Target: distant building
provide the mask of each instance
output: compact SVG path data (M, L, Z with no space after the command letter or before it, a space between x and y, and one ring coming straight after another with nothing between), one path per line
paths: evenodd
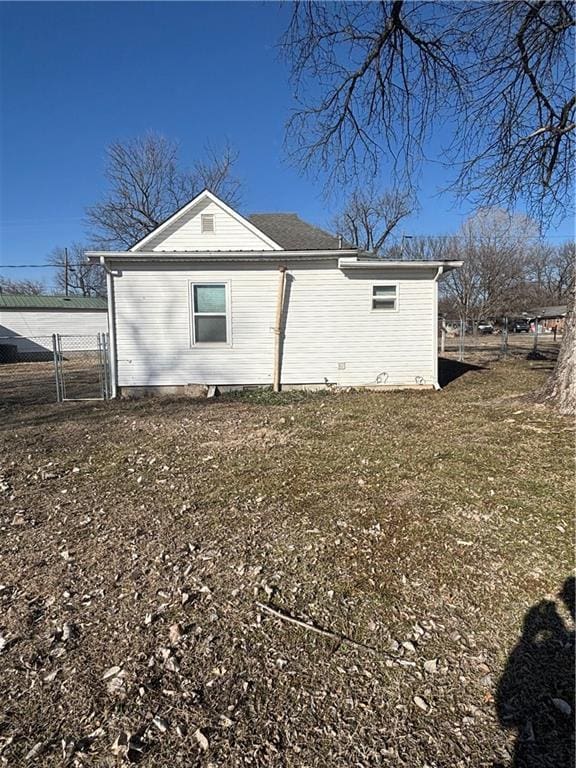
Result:
M538 320L539 326L544 330L551 330L556 325L559 333L563 332L565 320L567 313L567 305L555 305L557 306L540 307L534 308L525 313L531 322Z
M72 296L68 297L39 295L9 294L0 293L0 362L13 362L23 359L28 360L43 359L52 354L52 334L94 336L93 341L87 339L87 344L92 344L96 349L96 335L107 331L108 327L106 299L99 298Z

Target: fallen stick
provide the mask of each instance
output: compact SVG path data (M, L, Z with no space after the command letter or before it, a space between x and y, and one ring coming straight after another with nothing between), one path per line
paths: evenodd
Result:
M296 625L320 635L334 639L341 643L344 642L361 649L376 652L375 648L356 641L344 635L339 634L330 630L323 629L313 624L310 624L260 602L256 602L257 607L263 611L283 620Z

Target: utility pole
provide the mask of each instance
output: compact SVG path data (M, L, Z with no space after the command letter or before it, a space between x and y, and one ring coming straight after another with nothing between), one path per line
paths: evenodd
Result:
M68 250L66 246L64 249L64 260L65 282L65 296L68 297Z
M403 234L401 240L401 260L404 260L405 250L405 241L413 238L413 236L409 235Z

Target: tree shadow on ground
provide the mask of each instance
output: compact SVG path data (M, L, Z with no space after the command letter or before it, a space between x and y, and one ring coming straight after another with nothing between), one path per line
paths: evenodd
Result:
M574 615L575 581L573 576L565 581L559 596L570 613L572 626L568 626L561 616L556 602L544 600L532 607L525 615L522 636L510 654L496 692L496 708L499 721L504 728L517 731L513 759L510 768L573 768L575 760L574 723ZM493 768L503 768L500 763L495 763Z
M443 388L462 376L469 372L487 370L485 366L471 364L471 363L462 362L448 358L438 357L438 378L440 386Z

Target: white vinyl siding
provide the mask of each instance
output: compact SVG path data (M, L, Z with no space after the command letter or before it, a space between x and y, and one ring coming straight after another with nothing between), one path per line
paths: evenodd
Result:
M95 311L73 310L66 311L52 310L46 310L0 309L0 337L18 336L17 342L0 339L0 344L5 343L15 344L20 351L34 351L39 345L47 349L52 349L51 334L94 336L99 333L108 332L108 317L106 311ZM27 341L34 337L43 337L45 341ZM88 348L96 348L95 339L93 346Z
M167 252L174 251L253 251L272 250L271 246L261 238L211 200L202 200L184 215L176 220L157 235L149 240L145 247L147 251ZM203 231L203 221L212 216L213 232Z
M274 331L278 277L277 265L257 264L160 263L152 265L120 265L122 276L114 280L117 312L118 384L122 386L155 386L195 383L230 385L239 384L272 384L274 358ZM390 269L383 280L382 269L341 271L334 261L287 264L285 337L283 343L282 383L287 384L311 384L332 383L344 386L435 384L435 269ZM228 309L233 345L190 345L190 286L198 283L228 284ZM397 284L398 311L372 311L373 286L388 283Z

